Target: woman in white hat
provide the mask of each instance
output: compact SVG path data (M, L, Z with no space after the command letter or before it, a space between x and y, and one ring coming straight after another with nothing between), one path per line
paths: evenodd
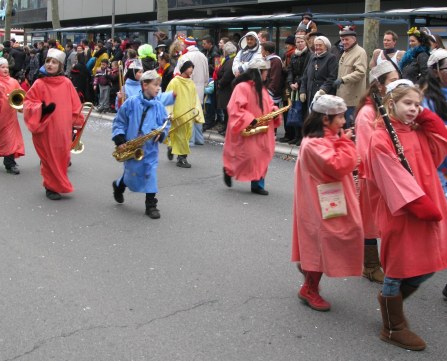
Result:
M380 266L377 238L380 238L378 229L375 222L375 211L373 207L373 202L368 191L368 183L365 174L363 164L364 164L369 143L372 134L375 129L377 120L380 114L378 108L373 99L374 92L381 97L385 95L386 87L388 84L400 78L399 74L392 62L386 60L381 62L370 71L369 80L370 85L364 96L360 99L355 120L356 147L361 160L361 164L358 168L358 175L359 197L365 235L365 246L363 276L373 282L379 283L383 283L384 274Z
M44 66L40 68L38 78L26 95L24 103L24 120L32 135L34 145L41 162L41 172L47 197L52 200L62 199L60 193L69 193L73 191L73 187L66 173L70 162L70 155L72 140L72 133L73 127L81 127L84 121L80 111L82 106L78 95L70 79L64 76L63 67L66 53L54 48L48 50Z
M320 294L319 284L323 273L330 277L360 276L362 271L363 249L363 233L361 216L352 173L359 161L354 142L351 140L352 130L343 131L346 120L344 116L347 106L342 98L332 95L322 95L314 103L310 114L303 124L303 137L295 168L295 187L293 215L292 262L300 262L300 271L305 275L305 281L298 293L298 297L310 307L318 311L328 311L331 307L330 303L323 299Z
M10 77L9 70L8 60L4 58L0 58L0 109L1 113L0 122L0 157L4 157L3 163L6 169L7 173L16 175L20 173L15 159L25 154L23 138L17 116L17 111L9 105L9 94L15 90L20 89L20 85L16 79Z

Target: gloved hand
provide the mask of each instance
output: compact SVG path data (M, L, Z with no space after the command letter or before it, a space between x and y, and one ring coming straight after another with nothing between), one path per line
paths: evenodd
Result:
M112 138L112 139L115 143L116 146L118 146L125 143L126 141L125 135L123 134L119 134Z
M54 111L56 106L55 103L50 103L47 105L43 100L42 105L42 117L43 117L50 114Z
M250 126L255 126L257 123L258 122L257 119L253 119L253 120L250 124Z
M305 93L300 93L299 98L302 103L303 103L306 101L306 97L307 98Z
M323 95L327 94L326 93L323 89L321 89L317 91L314 96L313 101L314 102L320 97Z
M344 83L342 79L336 79L333 83L333 87L337 89L338 88Z
M158 141L159 143L163 143L163 142L165 138L165 133L163 132L159 134L158 137Z

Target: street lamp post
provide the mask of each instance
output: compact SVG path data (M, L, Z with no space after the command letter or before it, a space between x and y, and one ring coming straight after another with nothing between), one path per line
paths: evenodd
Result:
M112 0L112 17L111 32L111 36L112 40L114 38L115 28L115 0Z

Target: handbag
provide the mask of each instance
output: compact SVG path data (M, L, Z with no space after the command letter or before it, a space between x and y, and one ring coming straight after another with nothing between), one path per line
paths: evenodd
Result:
M298 92L294 91L292 91L291 97L292 103L292 107L288 110L286 126L295 127L302 127L304 122L302 111L302 104L298 97Z

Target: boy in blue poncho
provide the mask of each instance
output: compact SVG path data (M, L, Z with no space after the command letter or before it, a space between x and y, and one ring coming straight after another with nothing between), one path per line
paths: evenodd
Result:
M164 94L160 93L161 79L156 70L144 72L140 79L142 92L127 99L120 108L113 122L112 131L112 139L118 148L128 141L147 134L156 129L160 128L168 117L165 106L173 104L175 98L172 92ZM146 193L146 215L153 219L160 219L160 213L157 207L158 200L154 197L158 191L157 180L158 154L158 143L163 141L169 131L167 126L163 132L148 141L143 145L144 155L142 160L138 161L132 158L124 162L124 173L120 178L113 182L113 190L114 198L119 204L124 202L123 194L126 187L135 192Z

